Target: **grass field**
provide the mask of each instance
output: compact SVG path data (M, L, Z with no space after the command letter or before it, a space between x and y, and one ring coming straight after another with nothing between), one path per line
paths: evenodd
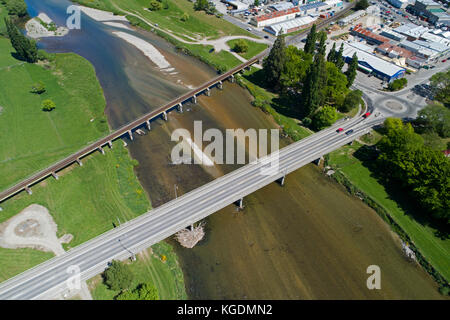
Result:
M435 235L436 230L429 226L420 223L405 212L373 175L373 173L357 158L353 156L353 153L363 146L359 143L355 143L351 146L346 146L335 151L329 155L329 163L339 169L356 187L364 192L372 198L388 212L395 221L409 236L420 251L433 266L449 281L450 277L450 239L445 240L441 239Z
M248 60L249 59L255 56L265 50L268 46L268 45L263 43L259 43L245 39L241 39L248 44L248 48L249 48L247 52L243 53L239 53L239 55ZM229 48L233 48L234 44L239 40L235 39L237 40L231 40L226 43L231 47Z
M7 39L0 38L0 103L2 110L0 117L0 179L0 189L4 189L33 173L66 156L104 135L109 131L107 121L103 112L105 103L101 88L96 78L93 67L84 59L74 54L63 54L57 55L56 60L47 66L24 63L11 57L12 47ZM41 80L46 86L47 91L41 95L30 93L32 85ZM51 112L45 112L41 110L41 104L44 99L52 99L56 105L56 109Z
M152 246L152 248L145 251L137 256L137 260L133 262L128 261L130 268L134 275L134 280L131 289L135 288L138 284L146 282L152 282L158 290L160 299L164 300L169 299L174 300L187 299L184 285L183 274L177 263L176 256L169 244L162 242ZM111 300L120 292L111 290L103 283L102 275L98 275L88 281L88 285L95 300ZM161 261L162 255L166 255L166 262Z
M145 0L75 0L80 4L108 11L117 12L118 8L141 15L145 18L153 23L157 23L159 27L170 31L180 36L188 36L192 38L205 37L213 39L228 35L246 35L254 38L252 34L224 20L213 15L208 15L202 11L195 11L193 8L193 2L186 0L167 0L168 8L153 12L148 10L149 5L149 1ZM182 13L187 13L190 18L186 21L181 21Z

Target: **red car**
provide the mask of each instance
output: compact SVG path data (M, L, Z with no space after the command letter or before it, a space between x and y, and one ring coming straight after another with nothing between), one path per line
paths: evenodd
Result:
M372 114L370 112L366 112L363 116L363 118L366 118Z
M446 62L447 60L448 59L444 59L443 61L442 59L442 62Z
M343 131L343 128L339 128L336 130L338 133Z

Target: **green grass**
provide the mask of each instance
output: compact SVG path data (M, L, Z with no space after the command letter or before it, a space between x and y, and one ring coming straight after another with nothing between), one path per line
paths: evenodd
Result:
M239 53L239 55L248 60L265 50L268 46L267 44L263 43L259 43L245 39L241 39L248 44L248 48L249 48L247 52L243 53ZM231 40L226 43L231 47L229 48L233 48L238 39L234 39L236 40Z
M54 256L53 253L39 251L31 249L10 249L0 248L0 283L6 280L12 276L23 272L32 266L36 265Z
M421 224L408 214L392 199L385 189L372 174L372 173L360 160L353 156L353 152L359 149L362 145L356 142L351 146L346 146L329 154L329 163L340 170L357 188L361 190L373 199L387 211L398 225L407 233L416 246L425 257L434 267L438 271L449 281L450 279L450 239L445 240L438 238L435 234L436 230L429 226Z
M213 39L228 35L246 35L254 38L252 34L224 20L213 15L209 15L202 11L194 11L192 2L185 0L167 0L168 5L168 9L164 9L152 12L147 10L149 6L149 0L75 0L80 4L108 11L118 12L117 7L124 10L142 15L146 19L153 23L157 23L159 27L170 30L178 35L186 35L190 37L207 37ZM184 22L180 20L184 12L189 15L189 19Z
M0 189L4 189L21 180L33 173L80 149L88 143L94 141L109 132L107 121L103 112L105 103L101 88L96 78L94 70L90 63L79 56L74 54L57 54L55 61L46 66L35 64L24 63L11 57L12 47L7 39L0 38L0 103L3 109L0 115L0 179ZM30 92L32 84L42 80L48 92L38 95ZM46 99L52 99L56 105L56 109L51 112L45 112L41 110L41 102Z
M152 245L152 250L146 250L144 254L137 255L137 260L129 264L130 268L134 275L134 279L132 284L131 289L135 288L138 284L146 282L152 282L158 290L160 298L164 300L169 299L174 300L187 299L184 284L183 274L178 265L175 253L170 245L164 242ZM94 300L111 300L120 292L111 290L103 283L101 274L87 281ZM164 263L161 259L162 255L165 255L167 259Z

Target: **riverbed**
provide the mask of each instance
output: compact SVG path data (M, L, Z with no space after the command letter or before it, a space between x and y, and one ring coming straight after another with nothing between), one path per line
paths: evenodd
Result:
M176 249L185 277L186 287L189 298L196 299L390 299L440 298L435 283L421 268L403 257L399 240L376 214L359 200L349 195L311 164L287 176L284 188L274 183L245 198L243 211L237 211L236 206L229 206L206 219L206 237L193 249L182 248L172 239L167 239ZM81 30L71 30L66 37L41 39L39 45L51 52L76 52L93 63L107 101L106 113L111 127L116 128L157 107L186 91L212 78L217 72L195 59L180 53L171 45L151 32L126 30L93 20L83 15ZM236 84L224 83L224 90L213 89L211 97L201 96L197 104L185 105L183 113L171 112L167 123L160 119L152 124L152 130L144 135L136 135L134 141L125 140L133 157L139 161L136 174L155 207L235 169L239 165L216 165L212 167L196 165L173 165L170 160L171 150L175 144L170 138L174 129L185 128L192 133L194 120L202 120L203 129L216 128L222 131L228 128L276 128L274 121L260 110L252 106L250 94ZM65 9L71 2L64 0L26 0L32 15L44 12L58 24L63 24L66 18ZM164 71L140 50L114 33L120 31L139 38L155 47L174 70ZM367 275L366 270L369 265L380 265L382 276L382 290L369 290L366 285ZM289 142L282 141L281 147Z

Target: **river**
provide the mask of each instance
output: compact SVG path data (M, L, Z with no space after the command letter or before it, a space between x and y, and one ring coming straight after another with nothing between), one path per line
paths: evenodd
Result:
M176 249L185 277L188 296L193 299L386 299L440 298L434 282L420 267L404 260L398 239L375 213L360 201L350 196L339 186L329 180L314 165L308 165L287 177L284 188L274 183L245 198L245 210L237 211L235 206L228 206L206 219L206 237L193 249L182 248L172 239L167 239ZM81 30L74 30L62 38L45 38L38 45L51 52L74 52L88 59L94 66L107 102L106 112L111 127L115 128L161 105L165 102L211 78L216 74L214 70L193 58L177 52L173 46L150 32L121 30L93 20L83 15ZM201 96L197 105L186 105L184 113L170 112L168 123L158 119L147 134L135 137L133 142L127 141L132 157L140 161L136 173L155 207L185 193L237 168L237 165L217 165L210 167L195 165L173 165L170 161L170 153L175 143L170 140L171 133L178 128L187 128L192 134L194 120L201 120L204 128L217 128L222 131L228 128L276 128L274 121L258 109L251 106L249 93L236 84L224 83L224 90L213 89L211 97ZM114 35L113 31L127 32L152 44L176 70L170 73L162 71L136 48ZM58 24L65 24L66 9L71 3L65 0L26 0L32 17L43 11ZM380 266L382 274L382 290L369 290L366 286L366 267L374 264Z

